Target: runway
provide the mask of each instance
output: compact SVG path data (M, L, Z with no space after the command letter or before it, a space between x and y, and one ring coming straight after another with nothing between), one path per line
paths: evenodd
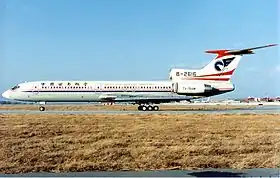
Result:
M41 112L42 111L32 110L0 110L0 114L52 114L72 114L76 115L83 114L166 114L166 113L170 114L174 114L178 115L183 114L280 114L280 106L259 106L255 108L234 109L222 110L191 110L185 109L187 110L173 111L136 111L116 110L103 110L83 111L79 111L67 110L63 111L53 110L48 110Z
M46 172L38 173L15 174L0 174L0 176L11 177L17 176L32 177L60 177L64 176L73 177L79 176L77 177L280 177L280 169L257 168L259 169L245 169L241 170L225 169L213 169L191 170L171 170L149 171L112 171L82 172L78 172L56 173L44 173Z

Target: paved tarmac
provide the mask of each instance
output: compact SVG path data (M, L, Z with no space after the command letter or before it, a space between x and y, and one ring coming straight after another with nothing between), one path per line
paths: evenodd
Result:
M32 110L0 110L0 114L157 114L155 113L162 114L167 114L165 113L172 114L223 114L280 114L280 106L257 106L259 107L248 109L249 108L239 109L218 110L190 110L170 111L140 111L110 110L105 110L85 111L74 111L68 110L64 111L52 110L48 110L41 112L42 111Z
M104 171L96 172L80 172L58 173L44 173L46 172L38 173L16 174L0 174L1 177L5 176L8 177L16 176L31 177L66 177L64 176L73 177L280 177L280 169L275 169L260 168L256 169L245 169L241 170L225 169L214 169L192 170L174 170L152 171L116 171L108 172Z

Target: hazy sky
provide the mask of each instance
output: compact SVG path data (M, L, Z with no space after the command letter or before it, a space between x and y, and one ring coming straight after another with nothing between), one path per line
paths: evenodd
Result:
M1 5L0 16L0 58L1 62L0 93L14 85L25 81L44 80L163 80L168 79L168 70L173 67L199 68L208 63L215 56L204 53L205 50L212 49L228 48L232 49L252 47L272 43L279 43L279 5L277 0L234 0L230 1L214 0L81 0L27 0L23 1L17 0L0 0ZM244 56L232 79L237 89L224 97L244 97L250 96L280 95L280 73L279 46L272 48L257 50L255 55Z

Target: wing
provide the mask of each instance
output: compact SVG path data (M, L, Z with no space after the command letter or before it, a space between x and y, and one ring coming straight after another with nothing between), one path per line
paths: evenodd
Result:
M142 104L151 103L155 104L166 103L183 101L187 101L191 102L192 99L202 98L201 97L189 96L161 96L141 97L135 96L127 97L115 97L108 95L107 97L103 97L102 100L99 101L104 102L126 102L138 104Z

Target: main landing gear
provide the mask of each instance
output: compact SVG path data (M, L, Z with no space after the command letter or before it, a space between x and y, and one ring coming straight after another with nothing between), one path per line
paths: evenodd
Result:
M138 108L139 111L158 111L159 110L159 106L154 105L156 106L148 105L139 105Z

